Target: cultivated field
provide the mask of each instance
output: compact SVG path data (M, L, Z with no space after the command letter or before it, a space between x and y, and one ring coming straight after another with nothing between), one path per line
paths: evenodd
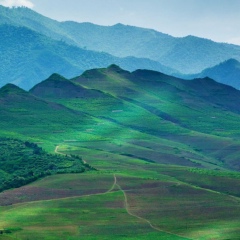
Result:
M225 188L209 183L210 173L200 173L205 179L198 178L199 173L191 172L195 177L195 181L190 177L184 181L179 179L183 178L188 170L182 167L168 167L149 164L144 171L141 165L130 173L123 170L113 173L104 173L104 170L93 173L69 175L58 175L45 178L22 188L7 191L0 194L0 200L3 206L0 208L1 214L0 218L1 228L10 229L11 233L2 236L10 236L20 239L28 239L30 235L37 239L155 239L238 239L240 232L239 226L240 222L240 198L234 195L237 189L233 188L232 194L225 193ZM232 181L233 185L240 184L239 176L218 176L223 180ZM175 176L169 176L167 172L175 173ZM200 187L200 183L206 187ZM137 164L133 160L132 164ZM209 188L217 188L215 190Z

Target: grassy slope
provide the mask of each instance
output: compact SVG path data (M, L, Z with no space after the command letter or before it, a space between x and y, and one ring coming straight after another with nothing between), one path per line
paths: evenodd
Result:
M81 107L87 109L92 114L106 118L110 118L114 121L124 125L131 129L146 133L156 139L165 139L187 145L193 151L197 152L198 154L218 158L219 161L230 161L227 154L234 151L236 155L239 135L239 109L237 102L240 97L239 92L235 90L216 83L209 79L188 82L173 78L153 72L145 71L140 71L130 74L119 69L114 69L115 65L107 69L95 70L85 73L75 81L86 87L95 88L110 94L116 98L121 100L122 104L115 109L123 112L111 112L111 108L105 111L101 111L93 105L89 109L87 103L81 102ZM80 105L71 100L63 100L60 102L70 107L80 108ZM120 135L125 135L132 134L122 131ZM232 157L235 167L237 168L237 162ZM226 95L229 90L230 94Z
M91 71L73 81L93 93L91 89L100 90L102 98L95 98L91 95L86 99L71 97L62 94L48 97L49 100L65 105L65 115L59 110L59 118L66 119L71 115L66 114L66 106L72 114L80 113L85 116L84 125L71 122L65 126L65 133L43 134L37 130L35 137L46 143L54 142L48 149L54 149L53 144L59 144L58 153L81 155L85 161L100 170L96 173L90 174L53 176L18 189L8 191L0 194L0 202L7 206L1 206L0 228L12 228L12 233L2 235L26 239L34 233L36 239L91 239L174 239L238 239L240 218L239 192L240 178L239 173L220 170L229 169L238 169L239 134L238 129L239 111L237 105L230 102L233 98L238 99L238 93L233 91L230 97L222 94L224 89L210 81L211 86L205 82L197 83L202 92L196 93L195 82L183 82L163 76L155 88L151 88L151 81L147 82L142 72L130 74L114 66L109 68ZM209 94L206 88L219 88L217 92ZM219 119L222 119L221 130L216 127ZM6 133L10 132L9 124L4 124ZM224 106L218 106L220 98L224 99ZM17 127L12 132L23 133ZM195 120L202 116L201 121ZM117 181L114 183L114 173Z
M89 124L94 124L94 119L80 112L77 112L67 108L62 105L46 101L38 98L10 84L0 89L0 101L1 105L0 107L1 119L0 123L1 127L1 135L15 138L19 138L33 142L37 142L42 146L48 150L53 150L58 143L71 136L75 136L77 130L79 131Z
M35 239L64 239L68 238L73 239L109 239L113 238L120 239L227 239L236 239L239 235L239 213L240 209L239 198L234 198L224 194L195 186L175 179L162 174L164 170L178 173L185 170L177 167L164 168L155 166L148 166L140 171L137 169L129 174L116 174L117 181L115 187L113 174L101 174L96 175L88 174L59 176L53 176L17 190L19 199L25 203L0 208L1 212L1 228L12 229L12 236L16 236L20 239L25 239L34 232ZM40 193L56 192L64 192L69 198L59 195L59 199L41 201L47 198ZM27 196L32 198L35 202L29 202L31 198L24 199L24 193L28 192ZM5 199L10 196L11 192L5 194ZM69 193L69 189L75 193L75 195ZM239 177L234 182L239 184ZM35 200L37 194L40 201ZM119 188L124 189L125 195ZM155 175L151 174L154 168ZM154 228L150 227L148 220ZM113 191L107 193L108 189Z

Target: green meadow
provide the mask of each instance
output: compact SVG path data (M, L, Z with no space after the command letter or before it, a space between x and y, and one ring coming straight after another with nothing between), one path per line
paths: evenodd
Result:
M165 175L164 170L183 174L185 169L174 168L160 169L155 168L156 172L151 179L153 167L149 168L145 173L138 170L129 174L115 174L117 180L114 183L114 175L109 173L67 175L57 176L51 176L21 188L2 193L1 200L16 196L12 205L1 206L1 228L11 232L2 235L17 239L29 239L31 235L36 239L108 239L112 238L123 239L238 239L240 206L238 197L224 193L224 187L218 191L197 186L194 182L186 183L171 176ZM239 179L231 179L233 184L239 184Z
M0 89L1 136L35 144L43 150L47 161L54 156L62 160L57 163L65 167L61 174L55 171L15 188L0 192L0 239L148 239L176 240L187 239L212 240L240 239L240 167L239 163L240 143L239 107L240 95L238 91L207 79L186 81L150 71L138 71L130 73L113 65L106 69L95 69L86 72L81 76L71 80L55 75L26 92L11 85L6 86ZM81 166L76 164L72 172L68 171L69 163L81 159ZM30 150L20 148L14 152L16 158L23 152L30 155ZM80 173L74 170L84 166L89 169ZM0 176L6 176L7 169L1 168ZM29 164L36 159L34 155L29 159ZM13 157L8 149L8 158Z

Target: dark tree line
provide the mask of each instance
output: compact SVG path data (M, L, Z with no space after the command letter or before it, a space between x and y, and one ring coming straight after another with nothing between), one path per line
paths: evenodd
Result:
M74 155L67 156L54 154L49 154L36 144L31 142L26 141L24 142L19 140L6 138L0 138L0 191L2 191L11 188L16 188L25 185L38 179L46 176L54 174L73 173L81 173L90 170L95 170L90 166L83 162L81 157Z

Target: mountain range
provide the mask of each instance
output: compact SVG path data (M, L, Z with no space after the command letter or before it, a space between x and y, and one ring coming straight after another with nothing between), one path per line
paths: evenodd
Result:
M33 87L29 92L23 90L9 83L0 89L0 97L1 105L0 109L2 134L9 136L14 135L46 143L49 148L55 141L59 142L69 136L85 139L115 139L112 133L117 133L123 137L122 141L128 141L122 136L129 135L129 131L135 133L129 138L133 140L139 135L146 134L151 139L171 141L172 146L183 144L186 148L191 145L191 158L179 161L177 156L156 160L167 164L172 164L176 161L179 165L204 166L208 163L228 169L240 169L236 151L230 154L232 147L238 145L238 123L240 111L239 103L240 97L239 91L231 87L216 82L210 78L197 79L189 81L169 76L155 71L145 70L138 70L131 72L122 69L115 65L111 65L107 68L88 70L78 77L71 79L67 79L57 74L53 74L49 78ZM157 159L143 153L142 157L147 158L150 162ZM106 125L99 128L102 121ZM209 149L210 144L216 151ZM98 125L99 131L94 130ZM223 148L218 146L229 146ZM81 131L81 135L76 134Z
M221 63L230 59L235 59L240 62L240 46L230 44L213 42L213 41L192 36L178 38L153 30L119 24L112 26L101 26L90 23L64 22L59 22L41 15L27 8L7 8L0 5L1 47L2 66L0 75L1 79L1 85L10 82L17 84L25 89L29 89L53 72L57 72L68 78L79 75L85 70L93 68L106 67L113 63L118 65L125 69L132 71L140 68L160 71L164 73L177 76L202 73L201 77L211 73L205 69L213 68ZM236 87L235 80L232 80L232 75L230 80L226 80L225 83ZM220 75L215 78L221 82L226 74Z
M1 65L0 73L1 79L1 86L9 82L16 84L24 89L28 89L54 72L58 72L67 77L73 77L76 75L81 74L84 70L92 68L101 67L115 63L121 65L122 67L126 66L128 70L133 70L139 68L158 69L164 71L168 69L157 62L152 61L148 59L138 59L133 57L121 58L115 57L109 54L85 50L75 46L66 44L65 42L55 40L24 27L18 27L10 25L0 25L0 43Z

